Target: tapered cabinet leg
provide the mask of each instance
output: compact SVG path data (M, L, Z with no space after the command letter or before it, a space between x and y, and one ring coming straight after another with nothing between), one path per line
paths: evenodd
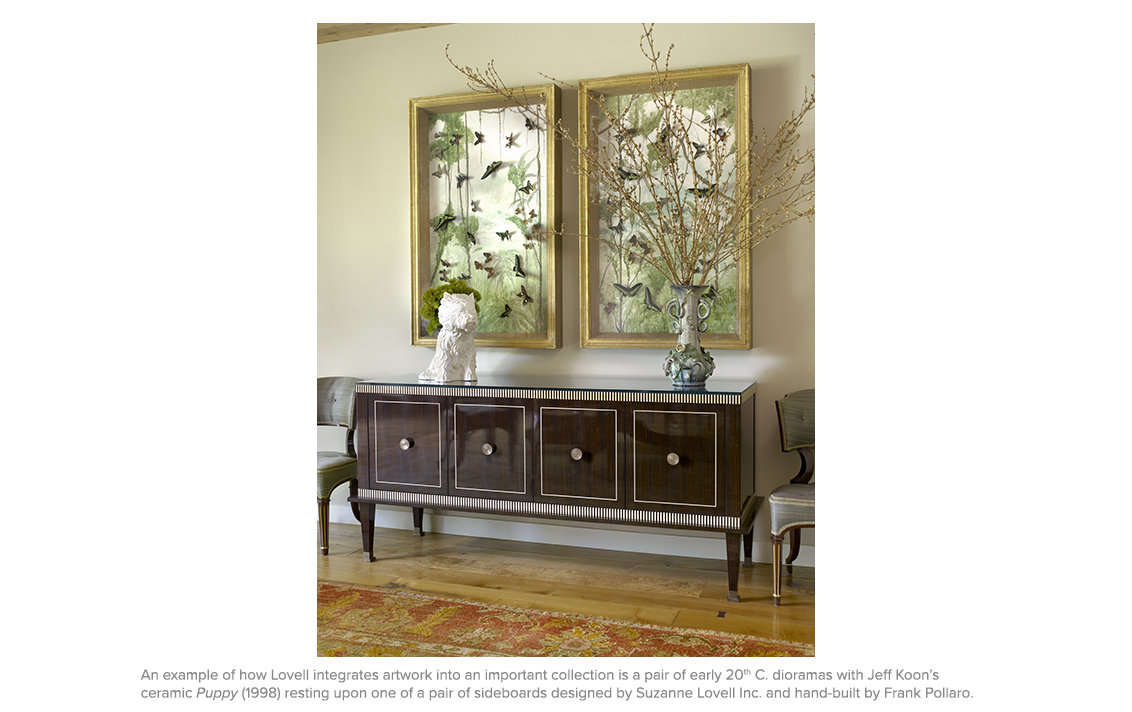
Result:
M740 548L740 538L742 535L738 533L726 533L728 581L728 593L727 600L733 602L739 602L738 587L739 558Z
M363 503L359 503L359 509L361 517L361 529L363 548L363 552L362 557L364 562L370 562L374 561L373 552L375 505Z
M329 498L323 499L317 497L319 537L319 543L321 554L325 556L328 555L329 517Z
M753 561L752 557L753 553L753 527L744 532L743 536L744 558L743 566L748 568L753 567Z
M413 515L414 531L419 536L424 536L423 525L423 508L413 507L412 509Z

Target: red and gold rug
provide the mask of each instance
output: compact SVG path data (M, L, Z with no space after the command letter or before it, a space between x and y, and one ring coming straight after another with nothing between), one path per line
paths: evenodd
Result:
M693 657L798 657L815 655L813 645L727 633L676 628L570 614L547 612L453 599L399 589L372 588L346 584L318 582L318 655L324 657L367 656L390 657L430 656L435 657L494 656L514 657L597 656Z

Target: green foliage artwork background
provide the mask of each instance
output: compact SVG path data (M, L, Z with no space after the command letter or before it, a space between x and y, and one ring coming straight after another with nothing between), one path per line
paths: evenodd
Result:
M669 284L658 271L635 257L632 252L651 249L640 237L634 215L628 212L623 219L617 205L603 198L598 205L599 235L616 246L603 242L598 245L598 322L600 331L619 333L672 333L672 320L666 313L666 306L674 296ZM623 118L624 124L634 127L627 135L609 135L610 128L607 121L599 127L599 134L615 152L620 142L659 134L662 113L651 106L648 94L607 95L602 101L610 112ZM735 86L717 86L675 91L675 103L698 115L700 122L709 122L730 134L734 131ZM738 269L732 265L726 269L707 276L705 282L712 285L712 311L707 321L709 331L733 334L738 328ZM693 208L694 200L686 192L676 196L652 196L642 191L640 203L645 212L659 221L661 213L657 200L681 200ZM650 143L645 150L649 160L647 170L660 171L662 160L656 144ZM689 166L682 165L681 169L693 176ZM697 187L690 178L685 188ZM732 143L730 154L736 149Z
M545 333L547 322L546 243L536 237L541 230L546 202L546 129L530 127L515 109L502 108L429 115L429 135L430 245L429 286L436 287L458 279L479 294L479 333Z

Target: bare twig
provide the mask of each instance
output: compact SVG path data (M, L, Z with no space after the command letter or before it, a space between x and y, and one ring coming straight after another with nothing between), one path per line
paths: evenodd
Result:
M606 207L620 225L629 217L641 236L629 242L579 232L578 237L597 240L659 271L670 284L705 284L711 275L725 269L774 233L800 219L812 220L814 213L814 149L797 150L800 128L814 108L814 94L807 87L800 110L780 125L774 134L749 135L745 149L739 153L716 126L677 103L677 85L669 79L669 62L674 45L662 53L654 44L653 25L646 25L640 41L640 49L650 66L650 86L647 96L660 117L658 125L646 135L629 118L632 105L614 110L603 97L589 96L596 117L585 142L558 121L554 130L578 152L572 171L597 188L593 198ZM527 118L536 118L523 94L506 86L491 60L485 70L456 64L445 49L449 62L466 77L473 91L501 96ZM559 86L579 87L543 74ZM701 156L706 157L706 168L695 160ZM557 229L554 234L572 234Z

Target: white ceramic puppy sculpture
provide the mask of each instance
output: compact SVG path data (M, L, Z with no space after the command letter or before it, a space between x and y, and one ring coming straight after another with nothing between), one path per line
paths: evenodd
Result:
M440 382L451 382L455 381L476 382L476 351L474 336L478 323L474 295L445 293L438 310L438 317L443 327L438 334L436 352L428 369L420 374L419 381Z

